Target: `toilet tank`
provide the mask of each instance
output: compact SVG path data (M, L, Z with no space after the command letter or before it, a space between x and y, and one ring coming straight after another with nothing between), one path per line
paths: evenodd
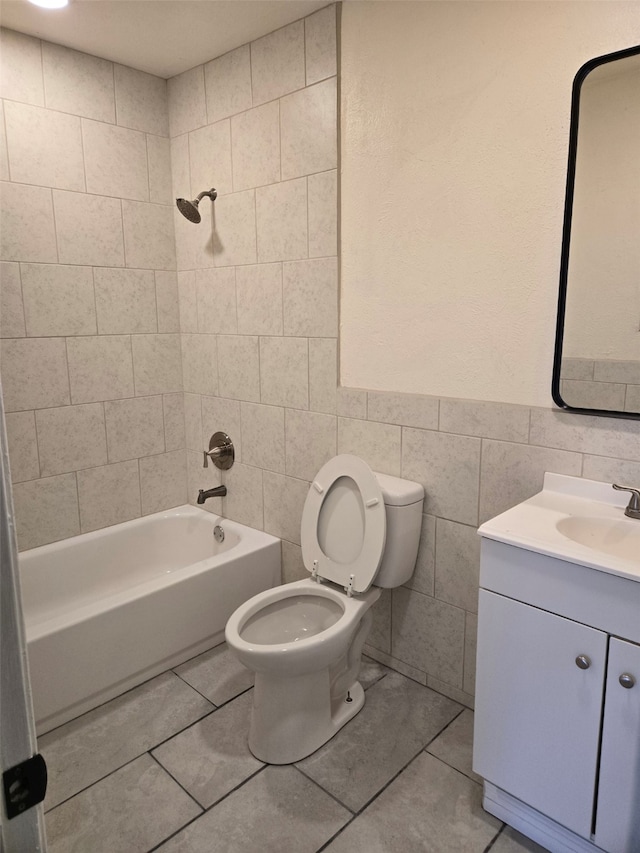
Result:
M391 588L400 586L410 578L414 570L418 551L422 521L422 513L424 497L424 489L421 484L381 473L374 472L382 492L386 510L386 521L387 527L385 549L380 566L373 582L374 587Z

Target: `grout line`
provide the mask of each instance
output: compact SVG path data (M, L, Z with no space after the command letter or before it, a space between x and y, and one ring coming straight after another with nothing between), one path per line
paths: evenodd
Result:
M298 766L298 762L291 765L287 765L292 767L296 770L306 779L312 783L317 787L325 794L335 801L340 806L350 812L353 818L359 813L354 810L343 802L334 794L312 777L307 774L303 769ZM302 761L306 759L301 759Z
M475 785L482 787L482 783L474 779L463 771L456 767L450 764L443 758L432 753L425 753L435 759L464 778L466 780L471 782Z
M197 723L203 721L218 709L214 705L211 711L206 713L202 716L176 732L169 737L147 749L140 752L128 759L120 765L72 794L68 797L58 803L50 809L45 811L52 812L60 806L87 790L106 779L146 754L151 754L151 751L156 749L168 741L186 731ZM61 728L69 723L66 723L57 728ZM76 720L85 715L79 715ZM45 734L50 734L50 731ZM119 696L113 698L120 698ZM91 709L92 711L97 709Z
M140 758L147 752L143 751L107 773L85 786L59 802L47 810L45 801L45 815L49 815L59 808L90 789Z
M200 814L196 816L170 835L166 837L158 844L151 848L147 853L153 853L163 847L166 842L174 838L178 835L185 829L197 821L230 796L262 772L268 765L264 765L257 770L215 802L210 806L204 809Z
M423 751L427 750L430 745L438 738L463 714L465 710L471 710L466 708L466 706L462 706L460 711L441 729L431 738L423 748Z
M205 808L174 775L152 754L151 749L142 755L148 755L162 771L168 775L189 797L201 810L200 815L194 816L196 820L205 810Z
M500 837L506 828L508 824L502 823L502 826L498 830L496 834L493 839L492 839L482 853L488 853L494 846L499 837Z
M327 849L329 845L341 835L347 827L351 825L356 819L358 815L353 815L343 826L320 847L317 849L316 853L320 853L326 849Z
M151 193L151 176L150 171L151 171L149 151L148 137L148 133L143 133L145 147L146 163L146 171L147 197L146 201L150 203L152 202Z

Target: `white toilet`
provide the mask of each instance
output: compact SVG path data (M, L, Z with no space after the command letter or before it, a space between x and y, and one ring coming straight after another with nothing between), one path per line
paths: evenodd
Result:
M373 619L370 609L380 596L380 588L398 587L409 579L413 571L418 551L424 493L422 485L372 471L364 461L350 454L336 456L321 468L310 487L302 513L301 538L303 561L312 578L272 588L249 599L232 614L226 625L226 642L242 663L256 674L248 747L256 758L272 764L290 764L312 753L333 736L364 705L364 691L357 680L362 649Z

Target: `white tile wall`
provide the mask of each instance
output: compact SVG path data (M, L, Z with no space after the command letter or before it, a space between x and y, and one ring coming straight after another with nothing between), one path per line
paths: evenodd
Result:
M134 396L133 367L130 336L114 336L99 336L68 338L66 344L66 355L68 363L68 374L71 393L71 401L75 404Z
M336 81L334 77L281 99L282 167L282 176L284 180L336 168L337 164L337 149L336 118L337 104Z
M283 283L282 264L261 264L238 267L236 271L237 315L237 330L240 334L257 335L283 335Z
M267 35L251 43L251 65L253 104L257 105L274 99L305 86L304 23L299 21Z
M109 123L115 123L115 94L113 64L106 60L47 42L42 42L42 66L44 79L45 101L48 108Z
M82 119L82 137L87 187L87 191L94 194L145 201L149 201L149 180L148 175L146 138L144 133L99 122Z
M9 181L9 168L6 137L4 111L4 102L0 100L0 180L5 181Z
M2 137L0 142L1 206L1 295L2 379L10 440L20 545L23 550L186 501L186 460L178 295L173 221L167 83L157 77L3 29L0 38Z
M114 67L115 95L117 124L122 127L127 127L163 137L169 136L167 85L165 80L116 63Z
M236 191L271 184L280 180L280 115L279 102L276 100L234 116L231 121L233 145L233 184Z
M95 286L95 308L97 313L98 329L101 335L157 332L156 286L153 270L140 270L101 268L96 268L94 272Z
M244 45L206 64L205 70L206 101L208 121L213 122L239 113L250 108L252 103L250 54L250 45Z
M10 30L2 29L0 36L0 97L9 99L23 103L44 106L44 88L42 68L42 54L41 43L38 39Z
M59 262L69 264L124 266L124 252L121 203L119 199L102 196L54 190L53 194Z
M328 77L336 76L337 71L337 51L336 40L337 36L336 15L336 5L330 5L305 19L306 84L310 85Z
M10 462L12 482L18 482L38 479L40 475L40 469L35 424L35 413L31 411L9 413L5 415Z
M34 337L96 335L96 302L94 294L93 270L89 267L46 264L27 264L21 264L22 293L26 330L27 336ZM52 300L52 293L56 295Z
M256 193L256 213L258 260L263 263L274 261L302 259L308 256L307 195L307 187L305 179L298 179L258 189Z
M40 459L40 476L48 476L75 471L79 469L105 464L107 460L107 445L105 433L105 417L102 403L67 406L60 408L41 409L35 412L38 447Z
M104 410L108 456L109 462L117 462L164 453L165 447L162 396L150 396L104 402Z
M8 412L67 405L71 402L65 343L65 338L19 338L2 340L0 364L2 371L2 385L6 411Z
M199 128L207 123L206 114L206 105L203 66L196 67L170 79L167 84L168 88L168 100L170 133L171 137Z
M0 187L0 255L4 261L26 261L48 263L58 263L58 252L54 221L51 189L4 182Z
M207 125L188 134L190 177L190 183L194 197L201 192L215 188L219 194L224 194L232 191L231 129L229 120L224 120L212 125ZM203 209L208 202L204 200Z
M81 122L78 117L13 101L7 101L5 107L6 134L8 154L11 164L11 177L15 182L57 187L61 189L84 191L85 187Z

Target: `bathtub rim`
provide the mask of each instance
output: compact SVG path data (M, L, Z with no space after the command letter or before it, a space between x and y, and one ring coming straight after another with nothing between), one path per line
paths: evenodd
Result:
M236 535L239 541L231 548L220 554L213 554L203 559L171 571L120 588L85 603L76 603L61 612L36 618L30 617L28 607L23 606L27 642L39 640L68 625L71 621L75 623L87 621L100 613L115 609L124 603L142 598L156 590L171 587L227 561L231 555L236 559L264 548L281 547L281 539L260 530L189 505L182 505L177 507L155 513L28 550L20 553L19 558L20 571L28 571L28 565L23 568L21 560L25 555L29 561L43 559L49 554L73 548L75 542L90 543L108 539L115 530L134 530L143 526L150 521L158 521L173 517L190 517L204 519L213 528L218 524Z

